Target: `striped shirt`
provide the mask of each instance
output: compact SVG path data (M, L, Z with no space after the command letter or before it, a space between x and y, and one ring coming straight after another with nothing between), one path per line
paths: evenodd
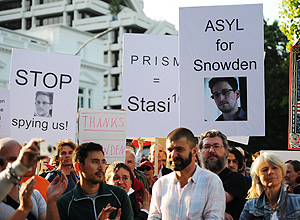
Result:
M225 194L221 180L217 175L207 170L202 169L197 165L193 176L189 178L188 183L182 188L180 188L180 182L176 177L176 173L173 172L158 179L153 187L150 211L148 219L164 219L171 220L176 219L180 220L187 219L224 219L225 209L226 205Z

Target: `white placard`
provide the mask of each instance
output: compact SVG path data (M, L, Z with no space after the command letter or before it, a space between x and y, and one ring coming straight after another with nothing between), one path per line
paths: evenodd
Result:
M75 140L76 123L77 113L77 105L80 69L80 56L75 56L17 49L13 49L12 56L10 80L11 116L11 136L21 142L28 141L33 137L43 138L47 141L55 142L69 138Z
M125 162L126 150L126 112L123 110L111 110L89 109L79 109L79 144L89 142L93 142L98 143L102 145L107 163L109 164L115 161L120 161Z
M0 137L9 136L10 136L10 91L8 90L0 90Z
M227 139L231 141L232 141L246 145L248 145L249 140L249 136L228 136Z
M212 129L218 129L228 136L261 136L265 134L264 84L263 43L263 11L262 4L254 4L252 5L241 5L196 7L180 8L180 44L180 125L192 129L195 135L199 135L203 132ZM229 78L237 83L237 90L231 90L234 89L227 81L223 85L221 82L214 84L212 93L208 85L211 78L222 78L224 77ZM225 119L231 113L237 112L232 121L215 121L218 117ZM210 98L214 92L214 99Z
M122 79L123 83L122 90L122 109L125 109L127 113L127 135L131 137L165 137L173 130L179 126L178 84L178 73L179 69L178 48L178 36L156 35L124 34L123 74Z
M282 160L284 162L288 161L289 160L296 160L300 161L300 153L299 149L298 151L291 151L293 150L287 151L271 150L261 150L261 154L265 152L269 152L277 154Z

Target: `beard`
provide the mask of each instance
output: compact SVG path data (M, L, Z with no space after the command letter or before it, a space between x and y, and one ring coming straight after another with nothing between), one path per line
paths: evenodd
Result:
M215 173L221 170L225 167L226 160L226 156L224 153L223 157L219 157L218 155L214 154L210 154L206 157L208 158L203 158L202 154L201 156L202 164L203 164L205 168ZM213 156L217 158L217 160L213 161L208 160L210 156Z
M192 152L190 152L188 157L183 159L182 157L176 157L172 160L171 161L170 160L171 164L170 166L173 171L181 171L185 169L192 161ZM178 162L182 162L179 164L174 164L173 161L176 162L174 161Z

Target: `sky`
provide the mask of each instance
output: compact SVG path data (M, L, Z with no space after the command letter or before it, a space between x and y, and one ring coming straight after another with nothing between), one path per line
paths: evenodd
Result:
M203 6L222 5L252 4L263 3L264 18L269 19L269 23L275 20L279 20L279 5L283 0L144 0L144 11L147 16L154 20L160 21L161 20L165 20L175 25L176 29L179 30L179 7Z

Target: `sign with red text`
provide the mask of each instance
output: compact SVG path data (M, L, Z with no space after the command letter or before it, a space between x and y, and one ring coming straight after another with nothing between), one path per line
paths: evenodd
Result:
M126 110L127 114L127 135L130 137L157 137L164 138L173 130L179 126L179 112L178 83L179 79L178 73L179 69L178 48L178 36L135 34L124 34L124 42L122 88L122 109Z
M196 136L208 130L215 129L219 130L228 136L263 136L265 133L264 76L263 8L263 4L250 4L248 5L237 5L193 7L180 8L179 32L180 32L179 44L180 58L180 126L187 127L191 129Z
M115 161L120 161L125 162L126 150L126 112L123 110L111 110L89 109L79 109L79 131L78 136L79 144L90 142L94 142L99 144L103 146L104 155L107 162L109 164Z
M43 138L48 142L57 142L58 140L71 139L75 142L77 111L77 104L79 83L80 67L80 57L76 56L17 49L13 49L12 54L10 78L10 101L11 105L10 112L10 116L11 136L21 142L28 142L32 138Z
M8 90L0 90L0 137L10 136L10 91Z

